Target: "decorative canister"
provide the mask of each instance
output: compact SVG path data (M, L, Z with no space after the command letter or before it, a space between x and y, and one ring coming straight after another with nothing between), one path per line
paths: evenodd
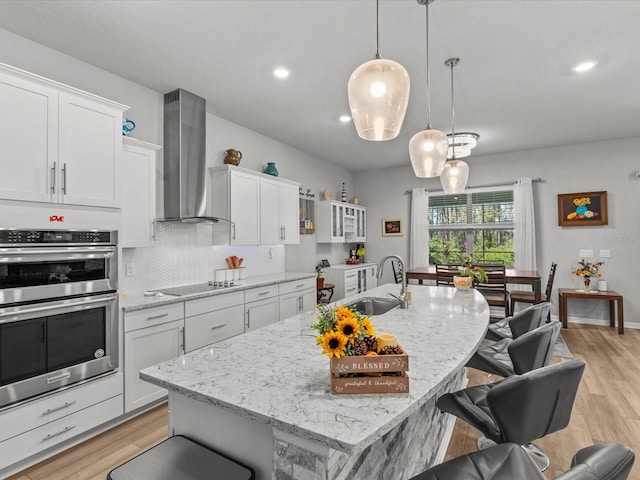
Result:
M267 163L267 167L265 168L264 173L278 177L278 171L275 165L276 164L272 162L268 162L270 163Z

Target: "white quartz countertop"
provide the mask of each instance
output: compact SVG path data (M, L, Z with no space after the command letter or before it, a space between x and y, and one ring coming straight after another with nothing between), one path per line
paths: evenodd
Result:
M250 277L239 281L238 285L218 289L205 292L181 296L166 295L164 296L145 296L142 294L133 295L125 294L121 295L120 302L120 306L125 312L166 305L177 303L188 300L240 291L258 287L276 284L308 278L315 278L317 274L306 272L286 272L273 274Z
M377 265L376 263L370 262L364 262L366 263L352 264L345 264L347 263L341 264L331 265L331 267L326 267L325 270L327 269L331 269L344 270L362 268Z
M457 291L453 288L411 285L413 299L408 310L396 308L384 314L371 317L378 334L383 332L396 334L399 342L409 355L410 392L406 394L375 394L335 395L330 393L329 360L315 341L316 332L309 326L316 322L317 312L307 312L249 333L235 337L141 371L141 378L199 401L214 405L297 436L346 452L360 451L389 431L431 398L435 389L466 363L484 336L489 322L489 307L481 294L474 290ZM399 293L399 285L387 284L336 303L348 303L360 297L385 296Z

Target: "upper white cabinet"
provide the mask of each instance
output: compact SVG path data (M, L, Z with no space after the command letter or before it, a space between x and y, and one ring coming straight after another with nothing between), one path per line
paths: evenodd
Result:
M316 232L317 236L317 242L324 243L366 242L366 207L337 201L320 201L317 206Z
M0 198L31 201L110 207L119 207L119 159L122 143L122 114L128 107L66 86L0 63L0 143L3 148L3 154L7 160L3 174L0 179Z
M231 224L221 220L214 228L214 244L243 245L280 244L299 243L298 216L298 188L300 184L230 165L210 168L211 182L211 191L208 215L230 220Z
M156 172L157 154L162 147L127 137L123 137L123 149L121 161L122 211L122 226L119 240L122 247L143 247L152 245L155 213L156 179Z
M299 244L298 208L298 198L299 188L298 184L284 180L271 178L261 178L261 202L260 206L261 212L261 244Z

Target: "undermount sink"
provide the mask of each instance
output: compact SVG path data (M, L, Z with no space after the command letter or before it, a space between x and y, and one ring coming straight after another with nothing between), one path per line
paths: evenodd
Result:
M365 315L380 315L400 305L400 300L392 298L372 297L366 297L368 298L363 298L349 305L350 308L359 312Z

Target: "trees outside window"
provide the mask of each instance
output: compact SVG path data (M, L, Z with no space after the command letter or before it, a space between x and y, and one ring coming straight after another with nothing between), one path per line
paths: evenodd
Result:
M480 263L490 263L503 262L507 266L514 266L514 212L513 189L509 187L490 191L447 195L430 195L428 216L429 226L429 263L458 263L463 255L471 255Z

